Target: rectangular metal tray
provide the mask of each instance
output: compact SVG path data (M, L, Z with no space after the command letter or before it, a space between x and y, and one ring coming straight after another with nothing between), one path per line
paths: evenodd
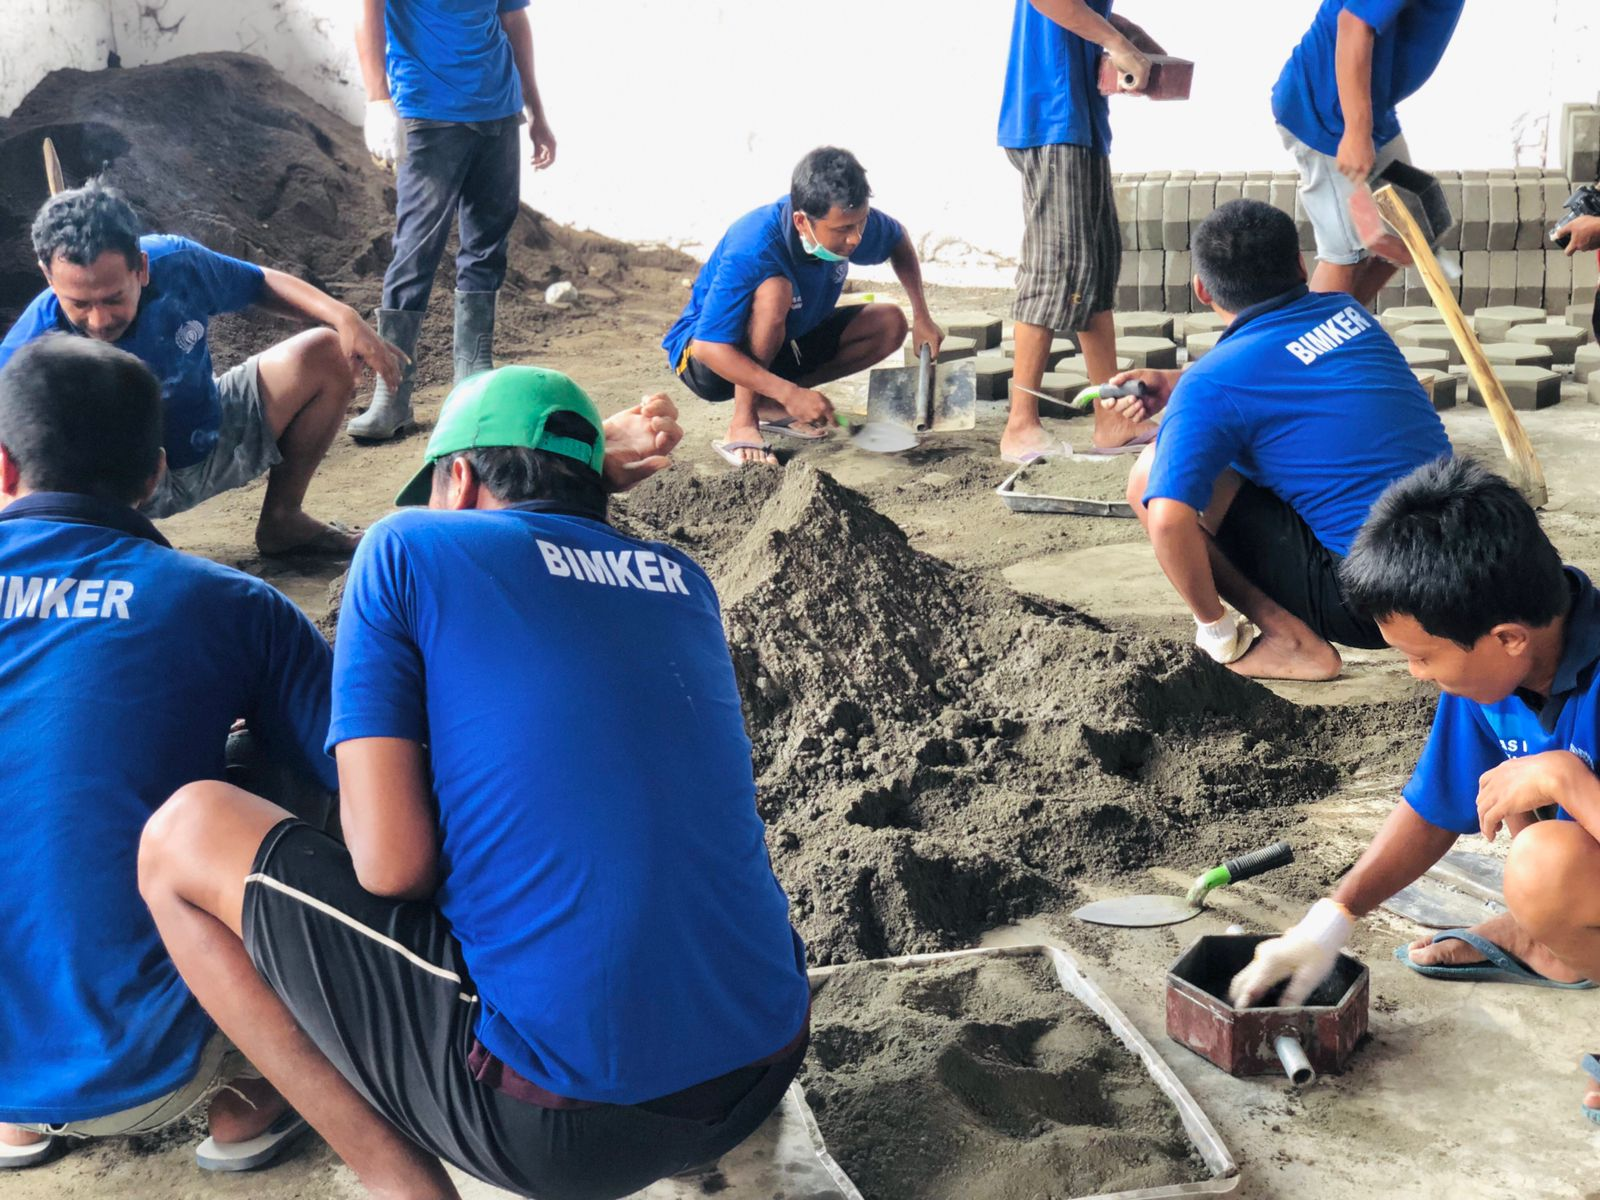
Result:
M1022 513L1050 513L1122 518L1133 519L1135 515L1131 506L1125 501L1110 501L1018 493L1014 489L1016 481L1026 466L1017 469L996 488L996 494L1010 511Z

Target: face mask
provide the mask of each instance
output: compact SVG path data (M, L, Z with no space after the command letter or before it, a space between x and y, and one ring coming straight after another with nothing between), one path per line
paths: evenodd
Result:
M802 232L799 235L802 247L806 253L822 261L830 263L847 262L847 256L837 254L813 241ZM807 224L810 225L810 220L807 216Z

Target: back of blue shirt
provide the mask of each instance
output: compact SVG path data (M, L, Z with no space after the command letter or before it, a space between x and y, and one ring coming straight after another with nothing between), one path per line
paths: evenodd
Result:
M867 266L887 261L905 232L899 222L874 208L869 213L862 238L847 262L829 263L804 252L794 226L792 204L787 196L742 217L728 230L698 274L688 304L662 342L674 370L682 371L691 340L738 345L746 340L749 316L756 290L767 279L780 276L789 280L794 291L785 332L788 339L799 338L825 320L836 308L851 262Z
M183 237L148 234L139 241L149 260L150 281L143 292L135 321L114 345L140 358L161 380L164 409L163 441L170 469L181 469L203 460L216 445L221 412L207 336L209 319L216 314L240 311L259 299L264 277L260 267L209 250ZM0 368L27 342L52 333L79 333L67 320L53 291L45 290L31 302L0 344Z
M347 582L337 638L331 745L355 738L396 737L427 743L441 835L441 885L435 897L459 941L482 1005L477 1034L484 1046L528 1080L562 1097L624 1105L662 1096L771 1055L798 1034L810 1001L800 945L767 857L740 702L713 588L701 568L675 549L625 538L603 524L578 517L514 510L463 512L406 511L383 519L361 540Z
M1373 141L1379 148L1401 133L1396 106L1419 89L1435 71L1459 21L1465 0L1323 0L1312 25L1284 67L1271 93L1274 118L1304 143L1329 156L1336 155L1346 125L1338 96L1335 62L1338 19L1346 9L1376 31L1372 62Z
M456 122L495 120L516 115L523 109L520 79L508 38L499 20L503 14L528 8L529 0L388 0L385 7L387 79L397 112L402 118Z
M225 741L232 721L244 716L274 754L288 755L332 789L337 779L321 746L327 726L331 655L324 640L290 602L259 580L105 525L29 516L47 496L15 500L0 521L0 741L8 854L0 879L0 909L9 932L6 967L0 974L0 1121L57 1123L106 1115L159 1097L191 1078L212 1027L168 957L137 889L136 858L141 829L154 810L186 782L223 778Z
M1328 550L1343 556L1378 496L1390 482L1451 451L1441 420L1394 342L1371 314L1345 293L1314 293L1301 290L1238 316L1213 351L1184 371L1173 393L1159 433L1144 500L1167 497L1203 511L1219 474L1229 466L1290 504Z
M998 129L998 144L1007 148L1025 148L1055 144L1078 144L1108 155L1111 143L1108 99L1098 89L1098 65L1103 52L1099 46L1070 32L1039 11L1030 0L1015 0L1015 13ZM1086 0L1087 7L1103 17L1109 17L1113 0Z

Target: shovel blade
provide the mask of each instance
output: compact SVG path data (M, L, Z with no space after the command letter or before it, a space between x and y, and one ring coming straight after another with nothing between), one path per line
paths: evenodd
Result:
M917 421L916 402L918 368L913 367L875 369L869 375L868 402L868 421L872 423L888 422L914 431Z
M931 428L936 432L973 429L976 421L976 367L972 360L968 359L952 365L937 368L935 372L935 385Z
M918 432L974 429L976 421L976 368L971 359L947 366L935 365L930 420L925 429L919 428L917 398L919 367L889 368L874 370L869 378L868 417L871 422L889 422Z
M1189 905L1182 897L1159 895L1137 895L1095 901L1074 911L1072 916L1090 923L1126 927L1154 927L1184 922L1201 912L1200 907Z

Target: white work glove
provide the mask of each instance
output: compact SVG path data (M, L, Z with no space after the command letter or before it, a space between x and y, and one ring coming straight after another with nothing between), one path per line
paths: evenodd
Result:
M405 137L404 128L391 98L368 101L364 125L364 134L366 146L377 165L396 169L405 156Z
M1196 619L1197 630L1195 644L1216 662L1226 665L1242 657L1260 634L1260 630L1241 613L1224 603L1224 614L1217 621L1206 624Z
M1286 1006L1301 1005L1332 970L1355 925L1355 920L1343 905L1327 898L1317 901L1300 922L1281 936L1259 944L1250 964L1235 976L1229 987L1229 999L1236 1008L1250 1008L1277 983L1289 979L1279 1004Z

